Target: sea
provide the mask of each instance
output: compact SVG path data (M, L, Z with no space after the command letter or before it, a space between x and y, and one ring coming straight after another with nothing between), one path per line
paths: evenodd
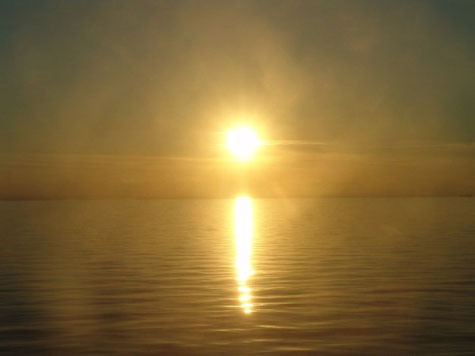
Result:
M475 355L475 197L268 199L240 196L233 199L90 200L0 201L0 353L16 355L403 355Z

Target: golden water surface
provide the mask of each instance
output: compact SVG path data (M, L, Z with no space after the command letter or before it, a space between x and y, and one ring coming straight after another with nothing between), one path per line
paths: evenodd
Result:
M125 354L203 355L295 354L370 355L389 354L468 355L474 351L475 315L475 200L471 198L356 198L269 200L241 196L231 200L24 201L20 202L0 202L1 245L0 250L0 354Z

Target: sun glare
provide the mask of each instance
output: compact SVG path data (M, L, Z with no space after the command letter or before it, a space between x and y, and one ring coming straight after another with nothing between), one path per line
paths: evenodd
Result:
M240 196L235 199L234 214L235 212L235 233L236 255L236 268L239 296L240 305L246 315L247 314L251 313L253 305L252 300L251 289L248 284L249 280L254 273L251 261L253 233L253 222L252 199L245 196Z
M241 126L236 128L232 129L227 132L227 137L226 144L228 149L238 160L242 161L246 161L250 160L255 152L259 147L262 144L255 130L247 126Z

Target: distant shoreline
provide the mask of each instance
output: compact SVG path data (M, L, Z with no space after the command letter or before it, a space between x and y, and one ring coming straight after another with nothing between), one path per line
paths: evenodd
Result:
M235 199L235 195L231 197L63 197L41 198L0 198L0 201L122 201L131 200L135 201L156 200L228 200ZM393 198L398 199L403 198L407 199L418 198L474 198L475 195L393 195L355 196L316 196L312 197L304 196L300 197L296 196L292 197L276 197L250 196L254 199L284 200L301 199L306 199L310 200L315 199L386 199Z

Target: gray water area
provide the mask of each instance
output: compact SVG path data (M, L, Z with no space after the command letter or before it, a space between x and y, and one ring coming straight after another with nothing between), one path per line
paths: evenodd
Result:
M351 355L474 355L475 348L475 198L346 198L270 200L242 198L234 200L2 201L0 207L0 352L8 354L125 354L207 355L292 354Z

